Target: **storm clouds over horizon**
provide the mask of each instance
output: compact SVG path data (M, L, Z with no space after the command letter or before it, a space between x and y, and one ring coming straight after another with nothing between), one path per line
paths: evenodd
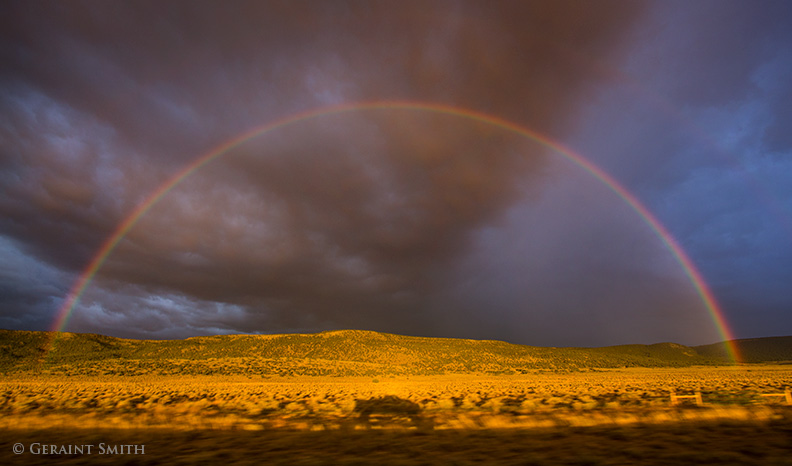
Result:
M379 100L428 102L481 112L516 123L576 151L622 184L658 218L701 271L737 338L792 334L792 40L790 3L769 1L667 2L603 1L457 2L92 2L4 2L0 26L0 329L48 330L77 279L121 222L175 174L218 145L285 116L339 104ZM136 338L169 338L226 333L282 333L354 328L412 335L494 339L543 346L589 346L667 341L705 345L721 338L682 266L638 213L595 176L540 143L495 125L450 114L394 108L365 109L304 119L249 139L191 174L153 205L111 253L79 302L65 329Z

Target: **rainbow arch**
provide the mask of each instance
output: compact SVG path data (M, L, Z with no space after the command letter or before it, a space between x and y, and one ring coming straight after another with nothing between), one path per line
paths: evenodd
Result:
M734 338L721 309L695 265L673 237L651 212L631 193L607 173L581 155L539 133L503 118L470 109L437 103L417 101L398 101L385 100L348 103L317 108L289 115L253 128L215 147L175 174L153 192L124 219L112 234L101 246L68 294L63 304L58 311L51 330L55 332L63 331L78 302L93 278L121 240L146 212L180 182L208 163L256 136L303 121L324 116L367 110L408 110L429 112L448 115L488 124L520 135L537 142L561 155L586 171L604 184L635 211L670 251L693 285L714 323L718 332L726 343L728 356L737 363L740 359Z

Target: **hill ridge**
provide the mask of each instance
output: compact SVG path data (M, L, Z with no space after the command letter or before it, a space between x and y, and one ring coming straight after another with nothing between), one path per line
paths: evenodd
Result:
M647 345L635 344L592 348L528 346L500 341L408 336L364 330L337 330L321 332L266 335L245 334L201 336L175 340L134 340L95 334L0 330L0 373L35 371L58 374L95 375L119 374L132 375L159 374L213 374L263 376L282 375L363 376L440 374L451 373L515 374L539 371L573 371L628 367L675 367L730 364L724 343L691 347L670 342ZM735 340L747 362L792 361L792 337L770 337L766 339Z

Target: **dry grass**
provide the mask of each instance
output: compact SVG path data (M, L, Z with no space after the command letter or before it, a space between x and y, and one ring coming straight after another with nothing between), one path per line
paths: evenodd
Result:
M764 393L782 392L785 386L792 386L792 369L788 365L669 369L630 369L562 374L550 373L507 376L467 376L461 375L370 378L310 377L253 379L248 377L199 376L187 377L159 376L115 377L18 376L0 381L0 427L111 427L191 429L263 429L283 427L301 429L431 428L435 429L612 425L722 419L771 420L783 406L783 398L760 397ZM700 409L688 403L674 408L670 407L670 390L683 394L701 390L706 406ZM360 409L367 402L365 417Z

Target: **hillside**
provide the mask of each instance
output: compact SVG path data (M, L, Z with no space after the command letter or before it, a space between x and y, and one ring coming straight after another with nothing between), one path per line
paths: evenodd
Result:
M282 375L327 375L350 376L405 375L454 373L522 373L540 370L567 371L625 367L675 367L729 363L714 344L695 348L671 343L648 345L627 345L597 348L553 348L525 346L496 341L414 337L356 330L334 331L311 334L257 335L231 335L187 338L183 340L131 340L92 334L59 333L0 330L0 372L40 371L46 373L94 375L195 374ZM753 362L763 361L765 356L789 355L792 336L780 339L747 340L740 343Z
M771 337L735 340L742 361L747 363L770 362L792 362L792 336L786 336L782 337ZM722 358L726 357L725 346L721 343L693 347L697 352L705 357Z

